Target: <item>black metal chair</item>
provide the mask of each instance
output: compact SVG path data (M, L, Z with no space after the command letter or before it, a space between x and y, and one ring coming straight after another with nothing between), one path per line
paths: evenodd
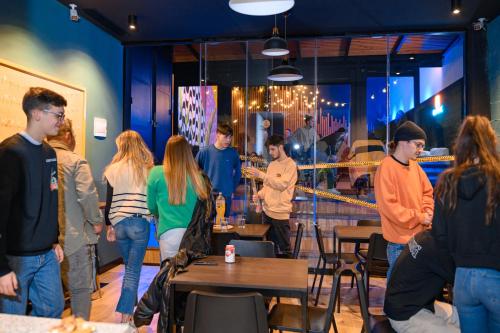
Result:
M303 327L302 322L302 305L279 303L273 306L268 317L269 329L271 333L275 330L297 332L302 332ZM338 331L333 313L334 312L337 287L334 283L332 286L329 303L327 308L312 306L307 306L307 333L328 333L332 324L335 333L338 333Z
M367 251L368 253L368 248L366 245L362 247L362 243L356 242L355 245L354 254L359 261L362 262L366 261ZM381 221L379 220L358 220L357 222L357 226L381 226ZM354 275L351 280L351 288L353 288L354 284Z
M232 240L228 243L235 246L235 254L244 257L276 258L274 250L274 243L270 241L261 241L239 240Z
M258 293L222 294L197 291L195 290L188 295L183 333L232 333L236 332L243 333L268 333L267 313L262 295Z
M313 293L321 261L323 261L322 270L321 268L320 274L321 274L319 283L317 291L317 294L315 302L315 306L317 306L322 285L326 267L327 263L333 265L333 269L335 270L339 264L339 258L335 252L327 253L325 250L321 228L316 224L314 225L315 231L316 239L318 247L320 253L317 264L313 281L313 284L311 288L311 293Z
M363 248L359 242L358 242L356 243L355 244L355 248L354 252L357 257L361 260L366 259L368 248L364 247ZM357 222L357 226L381 226L381 221L379 220L358 220Z
M327 309L314 306L308 306L308 314L307 333L328 333L331 325L333 325L334 333L338 332L334 316L335 304L340 292L340 279L343 274L351 274L355 276L359 296L360 310L363 323L362 332L370 332L370 320L362 277L359 271L355 269L354 264L347 264L342 260L339 267L334 272L330 297ZM302 331L302 309L300 305L294 305L281 303L275 305L272 309L268 318L269 328L271 332L274 330L298 332Z
M298 259L299 253L300 253L301 243L303 235L304 229L304 224L302 223L296 223L297 227L294 246L293 251L292 253L281 253L283 254L277 253L276 256L277 258L290 259Z
M303 235L304 229L304 224L302 223L298 223L297 226L297 231L295 240L294 249L292 254L292 258L294 259L298 259L299 253L300 253L301 243Z
M240 237L238 233L229 231L228 232L214 233L212 233L211 238L211 254L214 255L221 256L225 255L225 246L230 243L231 240L238 240Z
M363 269L363 276L365 284L367 301L369 306L369 282L370 276L382 277L386 277L388 268L389 267L387 257L387 241L383 238L382 234L373 233L370 237L368 251L365 261L361 262Z

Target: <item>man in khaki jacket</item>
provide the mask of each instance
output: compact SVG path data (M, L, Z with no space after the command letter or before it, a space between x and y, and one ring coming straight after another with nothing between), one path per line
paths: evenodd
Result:
M287 156L284 147L284 140L282 136L276 135L271 135L265 143L273 160L269 165L266 173L254 168L249 168L250 175L263 180L263 187L257 194L252 197L255 202L259 199L263 200L263 218L265 223L271 226L269 233L270 238L275 244L276 253L284 255L291 255L289 216L292 209L292 201L294 194L295 185L297 181L297 168L296 164L291 158Z
M61 272L64 286L70 291L72 314L88 320L90 315L91 301L91 295L93 291L93 256L95 256L95 244L97 244L97 235L102 231L102 214L98 206L98 196L90 168L86 160L73 152L75 145L75 140L71 121L67 118L61 125L57 135L47 137L49 143L55 150L57 155L59 183L59 208L58 215L60 236L59 241L65 251L65 257L61 267Z

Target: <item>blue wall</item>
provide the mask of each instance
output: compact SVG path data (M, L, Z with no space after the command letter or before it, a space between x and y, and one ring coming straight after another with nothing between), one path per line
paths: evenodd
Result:
M500 140L500 17L498 17L487 25L487 38L488 44L487 57L488 77L490 89L491 119L496 121L493 122L498 136Z
M17 0L13 1L3 1L0 13L0 57L18 65L55 77L63 81L86 89L86 157L91 165L101 198L104 198L105 188L101 181L103 168L107 165L115 151L114 139L122 130L123 48L120 42L84 19L77 23L70 22L68 8L54 0ZM109 136L104 140L98 140L93 137L93 117L107 118ZM101 251L103 258L106 264L106 255Z

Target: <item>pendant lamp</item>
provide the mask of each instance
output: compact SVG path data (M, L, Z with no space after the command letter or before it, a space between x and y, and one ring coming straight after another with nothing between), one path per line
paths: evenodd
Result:
M274 68L270 71L267 78L272 81L287 82L291 81L295 81L302 80L303 76L300 70L293 66L289 65L287 60L283 60L283 62L281 65Z
M273 56L281 56L289 54L288 46L285 39L279 37L279 34L276 22L276 14L275 16L275 25L273 29L272 37L267 40L264 44L264 47L262 51L262 55ZM286 39L286 34L285 37Z
M230 0L229 3L230 8L235 11L242 14L257 16L263 16L279 14L289 10L294 6L294 0Z

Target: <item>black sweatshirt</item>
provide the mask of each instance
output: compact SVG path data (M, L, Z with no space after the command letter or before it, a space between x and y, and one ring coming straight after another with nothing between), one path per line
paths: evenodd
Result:
M390 319L400 321L407 320L419 311L424 308L434 312L434 302L441 293L445 283L452 283L454 279L455 268L451 257L444 243L436 243L434 232L424 231L415 235L407 244L395 263L385 294L384 311Z
M449 202L443 202L437 197L435 201L435 210L433 222L433 228L438 229L443 242L447 243L457 267L486 268L500 270L500 198L495 199L498 203L492 220L488 226L485 222L485 214L487 198L486 178L483 172L477 167L471 167L463 173L458 183L458 199L455 210L450 212L444 208L449 206Z
M6 255L25 256L39 255L48 252L58 240L58 197L57 174L57 161L55 151L45 142L36 146L18 133L4 140L0 145L0 277L10 272Z

